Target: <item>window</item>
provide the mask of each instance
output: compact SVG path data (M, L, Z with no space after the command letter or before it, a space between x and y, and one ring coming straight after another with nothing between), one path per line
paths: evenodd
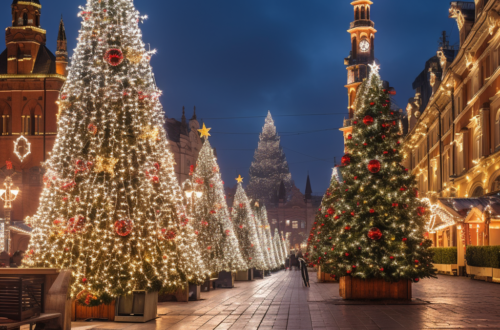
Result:
M290 226L290 220L286 220L286 226Z
M444 155L443 168L443 182L448 182L449 180L449 157L447 154L445 157Z
M1 128L1 135L9 135L9 115L2 115L2 124L0 128Z
M458 140L456 142L456 155L457 173L455 174L459 175L463 172L464 168L463 153L463 136Z
M476 134L474 135L473 146L473 159L476 160L482 157L482 150L481 132L478 130L476 130Z
M43 123L41 119L41 115L36 115L34 116L35 120L35 128L34 135L40 135L41 129L41 125L42 127Z
M38 15L36 15L36 22L35 26L39 27L40 25L40 16Z
M292 229L298 229L298 221L292 221Z
M495 138L495 147L496 147L500 146L500 109L497 113L496 117L495 126L494 130L495 130L494 134Z
M364 5L361 9L361 19L365 19L365 8Z
M491 191L494 192L500 191L500 174L495 180L492 185L492 187Z
M306 221L301 221L301 228L304 229L306 228Z
M479 197L483 196L484 192L483 193L483 188L481 186L477 186L479 187L476 187L473 191L471 195L471 197Z
M22 134L25 135L30 135L31 133L31 116L27 115L29 116L22 116Z
M24 13L23 16L23 24L25 27L28 23L28 17L27 13Z
M414 169L416 167L417 163L417 157L416 157L417 152L418 151L414 150L412 152L412 169Z

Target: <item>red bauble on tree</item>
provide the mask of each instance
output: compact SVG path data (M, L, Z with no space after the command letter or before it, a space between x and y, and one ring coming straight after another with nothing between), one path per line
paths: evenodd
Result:
M349 134L347 137L348 140L352 140L353 137L352 134Z
M372 117L368 115L364 117L363 122L366 125L372 125L374 121L373 117Z
M374 227L370 229L368 233L368 237L373 240L379 240L381 239L383 235L379 228Z
M351 158L349 154L344 155L341 159L341 162L343 166L346 166L350 164L351 160Z
M125 237L129 235L132 231L133 227L133 221L129 219L123 219L115 222L114 227L116 233L120 236Z
M417 207L417 212L418 216L422 216L424 215L426 211L425 207L419 206L421 207Z
M108 64L112 66L116 66L120 65L123 61L124 57L123 53L120 49L116 48L112 48L105 52L104 58Z
M373 160L369 162L368 166L367 166L369 171L374 174L378 173L379 172L381 168L381 164L380 161L376 160Z

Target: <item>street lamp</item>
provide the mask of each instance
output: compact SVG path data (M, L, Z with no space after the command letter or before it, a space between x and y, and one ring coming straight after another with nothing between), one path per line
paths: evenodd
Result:
M0 198L5 202L4 205L5 220L4 227L4 250L8 253L10 253L10 222L11 218L12 203L16 198L19 193L19 189L12 189L13 185L12 177L8 176L7 177L4 182L5 189L0 189Z
M189 179L184 182L184 191L188 202L191 202L191 216L194 217L194 203L196 198L201 198L203 194L203 192L193 187L194 185Z

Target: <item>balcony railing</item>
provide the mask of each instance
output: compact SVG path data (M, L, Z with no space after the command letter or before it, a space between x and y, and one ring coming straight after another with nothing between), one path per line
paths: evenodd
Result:
M350 23L350 27L351 29L359 27L370 27L374 28L375 25L373 21L369 20L357 20L355 21Z

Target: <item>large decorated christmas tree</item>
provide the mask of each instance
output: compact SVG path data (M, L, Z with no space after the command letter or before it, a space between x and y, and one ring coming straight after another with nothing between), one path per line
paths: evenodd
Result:
M71 297L87 305L95 305L111 301L115 297L136 290L158 291L165 290L172 291L188 282L203 283L207 273L200 255L194 231L186 219L183 204L183 196L174 173L174 159L170 152L163 127L165 114L159 101L160 92L156 86L149 60L152 54L145 49L139 25L142 19L131 0L88 0L86 6L80 13L82 24L68 77L60 95L59 104L60 111L57 138L50 158L45 165L44 188L35 218L35 227L31 238L28 264L33 267L47 267L73 270Z
M415 179L401 164L402 160L401 149L402 136L399 124L399 113L391 109L390 93L384 89L376 66L374 65L368 78L362 85L355 104L356 111L353 120L353 132L347 137L346 146L349 153L342 158L343 167L341 171L342 179L333 180L330 189L331 195L324 200L322 210L324 222L316 224L322 241L315 244L319 260L323 270L336 276L337 278L348 275L362 279L380 278L389 281L409 280L417 282L422 278L433 276L434 272L431 262L430 241L423 238L426 212L424 205L418 200Z
M242 186L242 179L239 175L237 187L233 202L232 217L240 246L241 251L247 263L249 269L255 268L259 270L267 269L259 238L256 223L249 200Z
M235 229L226 202L224 188L217 160L207 137L199 154L195 169L189 182L185 183L188 195L188 212L197 236L202 255L208 269L213 273L224 271L233 272L247 269L247 264L241 253Z
M265 203L271 201L276 195L281 182L283 181L286 192L292 192L292 180L285 155L280 144L280 139L270 112L268 112L258 145L258 147L255 151L254 156L254 160L251 165L250 170L250 180L247 189L247 193L250 198L257 199Z

